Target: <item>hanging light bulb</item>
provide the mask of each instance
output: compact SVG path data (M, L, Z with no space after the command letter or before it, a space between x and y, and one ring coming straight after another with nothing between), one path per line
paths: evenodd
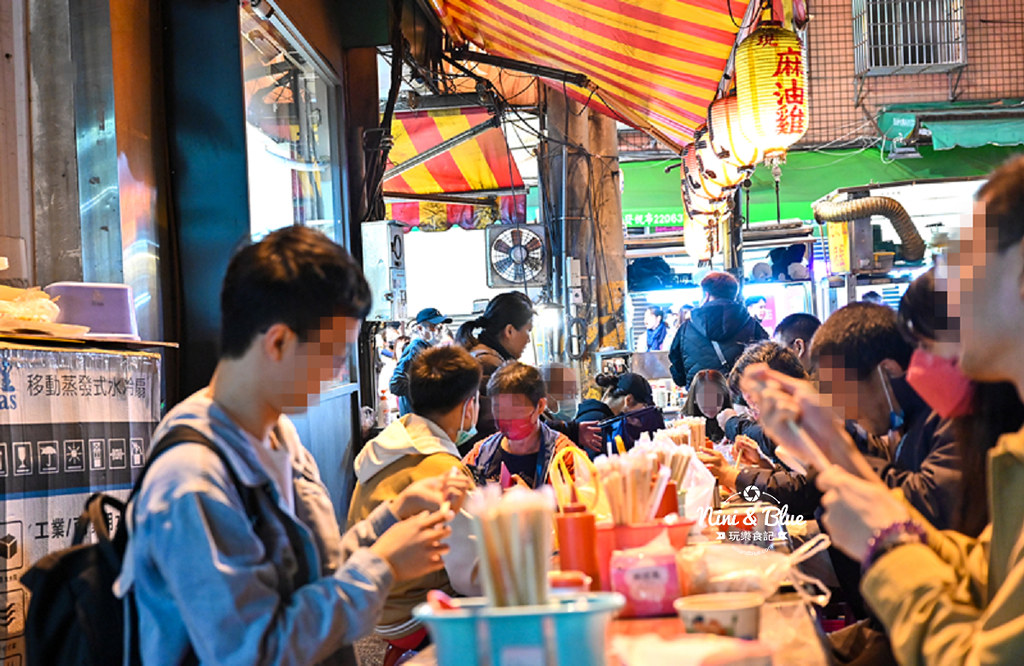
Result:
M783 28L778 22L764 22L739 45L736 52L736 84L740 126L744 135L750 139L769 160L781 159L789 146L799 140L806 132L808 117L804 59L801 42L795 33Z
M738 100L735 94L715 100L709 108L708 137L712 149L721 160L740 169L752 169L759 161L761 156L757 146L744 134L740 126Z

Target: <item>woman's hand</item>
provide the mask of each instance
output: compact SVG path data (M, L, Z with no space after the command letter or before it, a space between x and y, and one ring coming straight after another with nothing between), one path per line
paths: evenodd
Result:
M817 484L824 493L822 504L825 510L822 520L834 545L858 561L862 561L866 555L870 539L879 531L896 523L908 520L910 516L907 509L880 480L866 480L853 475L835 465L821 472L817 478Z
M735 489L736 481L738 474L738 470L726 460L723 454L718 451L713 449L702 451L698 451L697 454L700 460L717 480L723 486L731 489Z
M877 479L876 473L854 444L841 421L829 405L828 397L818 393L809 382L795 379L770 369L764 363L748 366L740 383L744 391L758 396L762 424L773 438L806 466L825 467L824 463L818 464L815 448L830 462L866 479Z

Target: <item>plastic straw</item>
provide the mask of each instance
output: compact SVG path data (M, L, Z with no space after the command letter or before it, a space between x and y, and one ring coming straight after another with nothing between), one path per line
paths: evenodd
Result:
M670 469L662 464L659 470L654 491L649 501L646 513L646 521L653 521L659 507L667 487L670 476Z

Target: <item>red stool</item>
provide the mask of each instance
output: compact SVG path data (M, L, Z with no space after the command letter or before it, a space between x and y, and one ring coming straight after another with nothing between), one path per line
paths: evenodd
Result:
M414 633L398 639L391 640L387 640L387 646L383 661L383 666L394 666L403 655L408 651L417 649L427 640L428 636L426 629L422 627Z

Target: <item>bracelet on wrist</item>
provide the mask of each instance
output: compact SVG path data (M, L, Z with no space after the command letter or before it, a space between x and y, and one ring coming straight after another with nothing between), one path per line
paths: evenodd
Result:
M862 573L866 573L870 567L884 555L900 546L914 543L927 544L927 535L925 530L912 520L894 523L874 533L868 544L867 553L862 563Z

